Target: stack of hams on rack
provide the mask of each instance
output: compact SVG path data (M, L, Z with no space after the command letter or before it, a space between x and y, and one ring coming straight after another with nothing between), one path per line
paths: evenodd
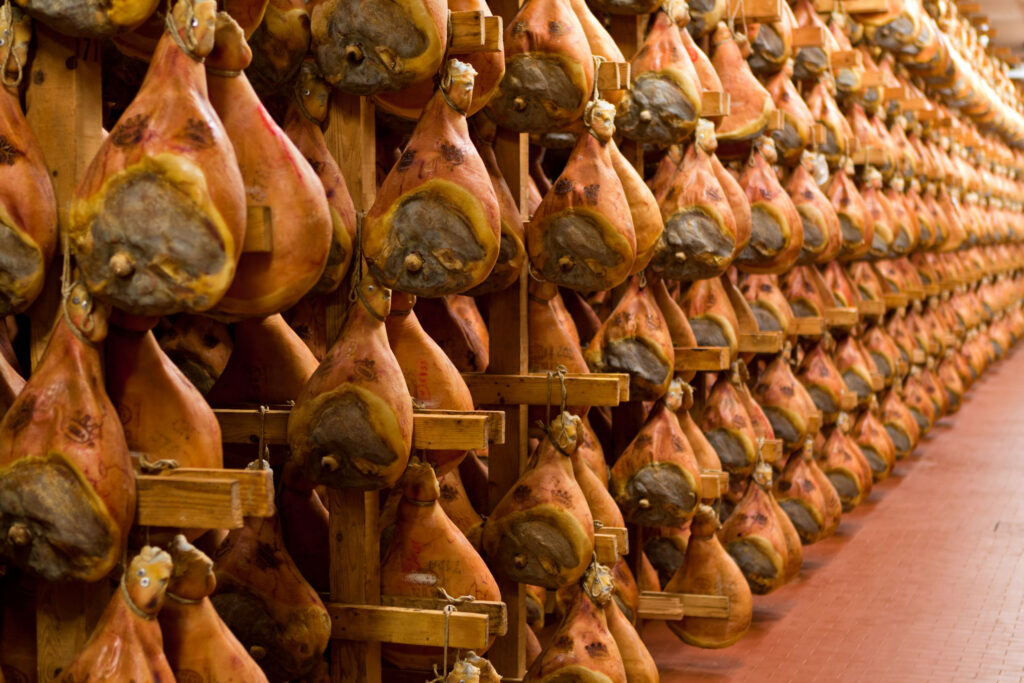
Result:
M398 601L465 596L500 602L499 581L525 584L529 612L527 681L658 681L657 667L640 634L650 593L728 597L728 616L683 616L667 624L687 645L729 647L751 626L754 596L782 589L800 573L804 546L828 537L944 416L957 412L973 383L1023 335L1024 125L1015 89L952 3L898 0L871 14L819 13L811 0L780 3L777 17L747 17L741 3L628 0L526 0L505 22L501 49L454 56L455 12L495 10L480 0L226 2L178 0L165 10L143 0L116 9L27 2L0 9L3 114L0 118L0 316L0 561L41 580L118 585L91 636L67 670L72 677L102 669L105 677L308 680L325 675L331 630L330 507L347 496L380 493L380 592ZM531 406L528 458L519 478L492 508L486 451L413 449L414 411L471 411L477 406L462 373L483 373L493 359L489 340L512 287L526 291L527 370L549 375L550 405ZM135 62L103 53L125 82L110 92L105 138L70 197L56 197L47 163L22 110L34 20L68 36L109 39ZM274 468L277 506L231 530L135 526L136 476L176 468L245 467ZM354 201L326 130L358 95L377 132L377 182ZM286 434L268 446L226 443L214 409L260 409L288 410ZM594 373L627 374L630 400L614 408L593 408L559 395L560 379ZM443 649L388 643L381 647L386 666L425 673L443 664ZM603 530L627 527L635 548L605 568L594 561ZM527 133L520 178L506 177L509 134ZM52 323L48 342L30 367L22 335ZM60 295L56 315L39 326L33 305L47 286ZM452 671L486 680L490 667L481 648ZM68 207L64 250L58 248L58 202ZM606 26L625 25L638 40L615 43Z

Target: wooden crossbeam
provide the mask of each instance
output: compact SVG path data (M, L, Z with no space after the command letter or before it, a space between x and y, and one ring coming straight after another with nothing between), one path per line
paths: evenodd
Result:
M444 647L446 616L442 610L378 605L352 605L330 602L326 606L332 622L332 638L339 640L390 643L408 645ZM458 611L447 617L449 647L464 649L483 649L488 645L491 634L489 614Z
M546 405L550 402L557 406L561 398L561 384L558 378L549 378L546 374L536 373L520 375L487 374L467 373L463 377L476 405ZM629 378L628 374L603 373L587 374L568 374L565 378L566 401L570 405L615 406L629 400Z

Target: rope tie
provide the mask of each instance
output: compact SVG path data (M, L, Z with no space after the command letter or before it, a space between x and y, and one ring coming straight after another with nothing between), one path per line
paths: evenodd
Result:
M7 46L8 52L5 58L2 71L0 75L0 81L9 88L17 89L23 80L24 64L16 50L13 11L10 0L5 0L3 5L8 23L0 34L0 47ZM13 57L18 75L12 81L7 78L7 67Z
M185 29L185 39L180 35L178 27L173 17L173 8L169 0L167 10L165 17L165 27L178 47L188 56L195 61L201 64L205 62L205 57L198 56L195 52L195 44L194 29L198 26L198 22L192 14L192 8L191 3L187 5L188 20Z

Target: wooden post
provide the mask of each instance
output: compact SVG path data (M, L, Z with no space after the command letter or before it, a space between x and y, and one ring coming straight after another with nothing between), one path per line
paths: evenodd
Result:
M101 74L99 58L99 42L63 36L35 22L36 48L31 70L23 76L30 81L27 93L27 118L40 144L51 175L59 211L59 224L62 231L67 228L68 207L76 185L99 148L102 138ZM37 672L39 681L52 681L69 664L84 644L110 594L108 583L87 584L82 582L52 583L39 579L37 585L36 602ZM61 260L59 253L48 269L45 288L29 312L30 356L33 369L42 357L59 304Z
M369 605L380 603L380 567L378 518L380 494L372 492L332 490L329 495L330 598L334 602ZM357 211L366 211L372 206L376 191L374 107L370 99L337 93L333 95L325 137L328 147L340 167ZM330 673L332 683L379 683L381 679L381 648L379 643L333 640L331 644ZM347 288L342 286L326 306L328 342L332 344L339 333L347 306ZM353 261L352 268L359 268L360 264Z

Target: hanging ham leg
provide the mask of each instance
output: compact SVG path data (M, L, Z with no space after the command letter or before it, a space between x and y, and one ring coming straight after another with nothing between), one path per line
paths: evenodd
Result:
M475 73L472 67L453 59L449 61L443 82L434 93L399 160L387 175L363 224L362 247L371 272L386 286L420 296L438 296L463 292L483 282L496 263L501 229L501 215L495 191L485 166L471 141L464 113L471 100Z
M42 289L46 271L53 256L56 242L56 202L45 162L38 141L27 123L16 92L0 87L0 207L0 316L22 312L34 301ZM27 62L29 42L31 38L31 21L17 6L9 5L0 10L0 28L7 37L0 49L0 63L6 65L17 63L20 68L13 78L22 78L21 66ZM13 76L5 71L5 83Z
M871 469L874 481L880 481L886 478L891 473L895 463L895 447L878 415L879 407L876 399L873 394L868 409L863 412L855 425L851 435L861 450Z
M65 683L84 683L97 680L116 681L175 681L174 675L164 653L163 638L157 616L164 603L165 594L172 571L171 557L157 547L145 546L131 561L121 580L120 586L115 592L89 639L70 665L60 672L60 682Z
M451 295L435 299L421 298L417 300L416 309L421 325L461 372L484 372L489 364L489 332L473 298L461 295Z
M402 498L398 505L394 537L381 566L381 592L387 596L438 597L438 588L453 596L472 595L476 600L497 601L501 599L497 584L481 557L442 509L438 502L441 492L432 467L427 463L414 462L409 465L399 485L402 490ZM430 669L432 665L441 663L442 649L410 646L383 645L381 655L394 664L404 668Z
M781 475L775 482L774 491L777 502L786 514L804 544L812 544L823 538L826 528L826 518L829 506L821 485L812 468L816 468L813 458L813 438L808 436L801 451L792 453L789 457Z
M633 278L615 309L590 343L584 355L593 372L622 372L630 374L630 395L632 400L654 400L664 394L672 378L674 370L674 349L668 327L650 288L640 286L639 278Z
M227 325L207 317L182 314L169 319L162 319L155 329L160 347L190 382L204 395L208 394L227 365L233 348L233 342Z
M750 417L745 408L741 397L729 377L729 373L721 373L710 391L704 408L701 426L708 440L714 448L724 469L735 477L744 477L752 473L757 455L755 430Z
M728 619L686 616L680 621L667 621L668 627L687 644L705 648L724 648L738 641L748 631L752 617L752 599L750 586L736 562L723 548L716 534L721 526L713 509L706 505L700 505L691 525L690 541L687 547L685 561L665 587L666 592L705 595L723 595L728 597L730 607Z
M391 311L385 324L389 344L402 371L409 392L415 404L421 408L434 410L473 411L473 399L460 373L440 348L424 331L412 309L416 298L407 294L395 294L392 298ZM425 452L426 459L442 474L454 469L465 455L465 450L431 450Z
M328 643L331 628L329 616L316 592L305 580L284 548L279 518L275 515L267 518L246 517L244 527L230 533L215 553L216 590L211 599L220 617L272 681L295 679L307 673L321 657Z
M579 417L564 413L553 421L548 431L531 457L526 470L493 510L484 527L483 546L493 570L515 581L556 589L577 581L585 571L593 552L593 520L585 499L572 473L571 453L578 445Z
M734 358L738 352L739 332L739 322L722 283L719 278L709 278L691 283L679 305L685 313L699 346L727 347L730 351L730 357Z
M594 562L581 585L574 588L575 594L571 605L549 644L536 659L524 677L524 683L557 683L562 680L577 683L628 683L627 675L618 646L608 628L605 607L612 599L613 581L608 569Z
M611 470L610 487L628 522L647 526L678 526L691 518L702 497L700 467L674 413L679 410L682 402L682 380L674 380L665 396L655 404L641 430L620 456Z
M205 72L201 61L213 48L216 5L212 0L178 0L170 17L181 45L165 30L138 94L104 141L77 188L71 208L70 239L85 283L94 294L123 310L140 315L165 315L182 311L205 311L217 304L232 282L246 229L245 188L234 151L222 123L207 98Z
M113 405L104 390L99 345L107 334L107 308L95 303L82 285L76 284L64 300L48 345L33 375L0 423L0 554L50 580L101 580L120 559L135 513L135 480L125 436Z
M212 683L267 683L267 677L243 646L219 617L209 598L216 584L212 561L204 553L188 543L184 536L178 535L169 546L174 569L166 592L167 600L159 614L159 620L164 642L164 650L177 681L187 681L197 676Z
M356 302L352 303L337 341L297 398L289 417L289 442L293 457L301 463L308 478L333 487L375 489L385 488L396 482L407 464L412 441L412 401L401 368L388 344L384 323L390 308L390 292L367 274L358 285Z

